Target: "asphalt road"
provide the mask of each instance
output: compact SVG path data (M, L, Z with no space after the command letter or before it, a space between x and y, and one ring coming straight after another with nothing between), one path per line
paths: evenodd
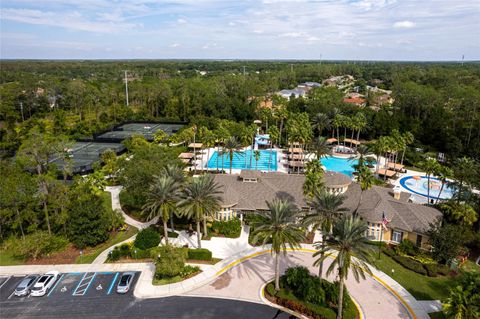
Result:
M12 295L13 290L22 277L13 277L2 286L0 282L0 318L4 319L11 318L53 318L127 318L132 319L149 318L202 319L225 318L230 319L249 318L288 319L289 315L269 306L255 303L224 299L197 297L173 297L150 299L138 299L133 296L132 291L124 295L117 294L114 290L110 294L107 289L95 289L100 285L107 288L112 281L109 276L113 276L116 274L97 274L90 289L83 294L79 293L78 285L80 274L72 273L62 279L51 293L42 297L16 297Z
M74 297L67 300L62 300L50 298L31 298L27 301L11 300L0 302L0 318L7 318L94 318L129 318L133 319L148 318L168 318L195 319L226 318L230 319L243 318L260 318L283 319L290 318L287 314L265 305L240 301L197 297L173 297L141 300L130 296L113 296L106 298L90 298Z

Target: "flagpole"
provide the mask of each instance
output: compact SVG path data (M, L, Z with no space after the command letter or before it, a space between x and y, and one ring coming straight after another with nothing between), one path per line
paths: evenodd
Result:
M380 244L378 246L379 248L378 253L378 257L380 260L381 256L381 248L382 244L383 232L383 224L380 230Z

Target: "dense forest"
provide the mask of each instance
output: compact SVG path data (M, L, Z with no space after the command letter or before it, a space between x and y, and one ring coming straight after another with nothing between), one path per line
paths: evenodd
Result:
M4 157L13 155L31 128L40 124L49 127L54 131L74 138L89 137L95 132L127 120L157 120L184 121L205 124L211 128L215 125L214 119L225 119L248 124L259 117L257 104L281 89L293 88L305 81L321 82L331 76L350 74L354 77L356 86L362 91L367 84L393 91L394 103L375 111L367 107L360 109L367 119L367 125L361 133L361 138L372 139L389 134L395 129L401 132L411 131L415 138L413 146L444 153L451 159L466 156L478 159L480 154L480 66L476 64L398 63L363 62L351 63L280 61L54 61L2 61L0 95L0 149ZM291 99L286 105L287 112L307 112L311 119L319 112L329 114L334 108L351 117L359 111L358 107L343 103L343 93L336 89L323 87L312 90L306 98ZM124 81L125 70L128 70L129 104L127 108Z

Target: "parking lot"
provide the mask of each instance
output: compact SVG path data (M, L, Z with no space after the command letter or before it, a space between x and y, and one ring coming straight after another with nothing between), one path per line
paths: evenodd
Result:
M132 294L140 273L136 271L135 276L129 291L127 294L121 295L116 293L116 287L120 279L122 273L118 272L98 272L76 273L61 273L58 278L46 295L42 297L33 297L29 296L23 297L18 297L13 294L15 289L25 276L0 277L0 301L19 302L27 302L31 299L38 301L43 299L64 300L75 298L121 298Z

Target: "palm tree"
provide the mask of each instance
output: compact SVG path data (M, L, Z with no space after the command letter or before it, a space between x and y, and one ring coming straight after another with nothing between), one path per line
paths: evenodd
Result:
M404 147L402 151L401 164L402 166L403 164L404 156L408 145L412 144L414 141L414 135L410 132L405 132L402 136L404 140Z
M438 176L441 182L441 187L438 195L436 201L437 204L439 200L445 185L446 183L447 185L448 179L449 179L453 177L453 170L448 167L443 165L439 165L435 174Z
M256 165L255 164L255 169L258 170L258 162L261 158L261 152L259 150L255 150L254 152L254 156Z
M327 270L327 276L336 270L339 278L339 289L338 304L337 319L343 318L343 301L345 281L348 277L350 270L358 283L360 278L365 279L365 273L370 274L372 273L367 262L371 261L372 249L368 243L368 239L364 236L368 228L366 223L357 217L349 216L343 216L338 222L334 224L332 235L327 238L326 245L315 245L318 251L314 253L314 257L321 256L315 261L315 265L321 263L332 253L337 253L334 259Z
M230 167L230 174L232 174L232 169L233 159L236 153L240 156L244 156L244 153L241 152L242 146L240 142L238 141L236 137L231 137L225 142L224 147L224 151L227 155L229 159Z
M384 153L385 147L384 141L381 136L371 147L372 152L375 154L376 158L376 165L375 172L378 178L379 173L380 163L380 156Z
M163 174L167 176L172 178L177 184L179 188L179 189L183 188L186 178L183 170L180 166L176 165L169 164L163 168ZM170 214L170 227L172 231L174 231L174 227L173 216L174 212L172 211Z
M282 251L285 256L288 246L292 249L298 248L300 247L300 243L305 237L303 232L295 222L298 215L298 213L294 206L290 201L276 199L271 202L267 202L268 211L260 213L264 218L263 222L254 223L254 229L253 233L254 237L254 241L260 240L264 246L271 241L271 252L275 257L275 290L279 292L280 288L279 280L280 274L280 263L279 256Z
M311 143L311 147L316 156L316 159L320 161L322 157L324 157L330 154L330 147L327 142L326 138L324 137L318 136L320 137L315 138L312 144Z
M342 206L345 199L344 195L337 195L324 190L315 192L313 199L308 203L312 209L312 212L304 216L301 223L306 226L313 226L312 230L320 229L322 232L322 241L319 245L323 247L326 243L327 236L331 231L334 223L347 209ZM319 277L322 277L323 269L323 260L317 264L319 267Z
M269 159L268 170L270 171L272 157L273 151L274 153L273 146L273 141L274 141L278 140L279 132L278 128L275 126L271 126L267 131L268 135L269 133L270 141L270 146Z
M432 158L428 158L422 165L422 167L425 171L427 178L427 201L430 205L430 180L431 176L437 172L439 164L436 160Z
M356 168L357 174L357 180L360 185L361 190L360 195L360 197L356 208L354 212L353 213L358 216L358 210L361 204L363 197L363 192L366 190L370 189L374 184L375 177L373 175L369 168L363 165L364 166L356 166L359 168Z
M202 140L203 144L207 149L207 161L210 159L210 148L214 146L215 144L216 139L215 135L212 131L208 130L206 130ZM207 167L208 166L208 162L207 163Z
M306 168L305 179L303 186L303 192L306 198L313 198L314 194L319 191L323 188L323 173L324 173L322 165L319 161L311 161L306 164Z
M313 117L312 122L312 128L318 131L318 136L321 136L323 130L331 128L330 127L331 121L327 114L322 113L318 113Z
M206 223L207 215L210 215L219 210L221 199L220 194L222 193L218 184L214 180L212 175L204 175L193 179L191 183L185 186L182 198L178 205L181 209L183 214L189 218L193 218L196 223L198 248L201 248L200 222L203 220L204 231L204 235L207 236L207 227Z
M466 199L464 194L465 184L470 184L468 183L472 180L472 176L476 176L477 170L477 166L474 160L470 158L465 157L457 159L454 168L454 175L458 182L458 189L457 193L455 197L458 203L459 202Z
M444 313L446 318L461 319L470 319L479 318L480 314L480 308L478 305L479 299L478 294L479 293L475 294L474 289L467 287L469 286L464 287L463 285L458 285L450 290L449 296L443 304ZM470 282L475 283L475 278ZM463 275L468 277L468 274ZM474 287L474 284L470 285ZM477 303L475 306L475 301ZM478 292L478 286L477 289Z
M361 131L363 131L367 125L368 124L367 119L363 113L361 112L360 112L356 114L355 119L356 128L357 132L357 136L356 139L358 143Z
M173 178L169 176L154 176L153 182L150 186L147 196L148 199L142 209L143 212L148 212L148 219L152 219L158 216L162 219L164 231L165 242L168 246L168 230L167 223L171 215L176 208L179 197L179 186Z

